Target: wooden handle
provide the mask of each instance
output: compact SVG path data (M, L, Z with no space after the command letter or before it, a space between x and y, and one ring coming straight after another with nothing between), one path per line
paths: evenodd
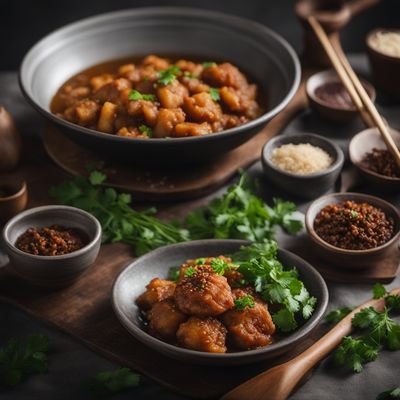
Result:
M365 10L374 6L381 2L381 0L353 0L348 3L347 2L347 6L350 10L352 16L354 16L360 13Z
M314 366L328 355L333 350L339 345L343 337L351 333L352 329L351 321L355 314L361 310L368 307L374 307L378 312L384 309L385 299L372 299L356 308L333 328L305 351L291 360L285 363L272 368L237 387L223 396L222 400L286 400L300 381ZM391 291L390 294L395 295L400 295L400 288Z

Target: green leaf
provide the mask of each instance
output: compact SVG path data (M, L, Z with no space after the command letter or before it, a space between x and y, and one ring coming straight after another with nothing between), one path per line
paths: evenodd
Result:
M205 68L209 68L213 66L218 65L214 62L212 61L208 61L206 62L205 62L201 65Z
M381 393L377 396L376 400L393 400L400 399L400 387L397 387Z
M174 65L164 70L159 71L159 78L157 82L159 84L164 85L168 85L172 83L180 72L180 68L178 66Z
M294 314L286 308L283 308L274 314L272 316L273 321L278 328L283 332L288 332L292 331L297 328L297 323L294 317Z
M393 351L398 350L400 350L400 325L396 324L393 324L387 333L387 345L388 349Z
M243 311L246 307L250 308L254 308L255 304L255 302L253 296L249 295L246 295L236 299L234 302L235 308L240 311Z
M380 283L376 283L373 288L373 298L376 299L383 298L387 293L387 291L384 286Z
M189 277L194 275L198 272L197 271L194 267L191 266L189 267L185 270L184 276L185 274L185 277Z
M386 306L392 310L400 310L400 296L398 295L389 295L385 298Z
M302 314L304 319L309 319L313 313L317 300L315 297L311 297L307 300L306 304L303 305Z
M153 132L151 128L143 124L141 125L140 125L138 129L140 133L144 134L149 137L151 137L153 136Z
M138 100L142 100L149 101L153 102L156 101L156 96L151 94L143 94L136 90L133 90L129 93L128 98L130 100L134 100L132 101Z
M178 281L180 274L180 268L178 267L172 267L169 269L168 278L168 279L173 281L176 282Z
M98 171L92 171L89 176L89 180L92 185L96 186L102 184L106 179L106 175Z
M210 87L209 91L210 93L210 97L211 95L212 100L217 101L221 100L220 99L220 96L218 88L216 88Z
M130 369L126 368L121 368L114 371L107 371L98 373L95 377L91 379L90 383L90 387L93 392L99 395L108 395L118 393L124 390L138 386L140 381L140 375L131 371Z
M334 310L327 314L325 318L327 322L333 323L337 323L338 322L348 315L353 309L353 308L348 307L344 307L336 310Z

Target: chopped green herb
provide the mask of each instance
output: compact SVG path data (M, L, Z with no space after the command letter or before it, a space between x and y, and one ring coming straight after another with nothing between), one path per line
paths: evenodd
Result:
M217 88L212 88L212 86L209 90L211 98L215 101L216 101L220 100L220 96L219 91Z
M274 206L270 207L260 198L251 193L245 186L245 175L241 175L239 183L232 185L222 197L212 200L207 207L194 211L187 216L186 224L191 233L192 239L202 239L211 238L224 239L228 238L249 240L253 242L261 242L265 239L274 239L276 226L280 226L290 233L295 233L301 230L303 226L302 219L302 215L296 212L296 206L292 203L274 199Z
M131 371L129 368L121 368L114 371L107 371L98 373L89 383L91 390L98 395L102 395L102 396L114 394L130 388L138 386L140 381L140 375Z
M139 126L138 130L143 134L148 135L146 136L151 137L153 136L153 132L151 128L143 124Z
M205 62L201 65L205 68L209 68L213 66L218 65L214 62L212 61L208 61L206 62Z
M157 82L158 84L167 85L172 83L180 72L180 68L178 66L174 65L164 70L159 71L159 78Z
M387 291L385 287L380 283L376 283L373 288L373 298L375 299L384 298L387 293Z
M400 387L397 387L381 393L377 396L376 400L393 400L400 399Z
M152 102L156 101L156 96L151 94L143 94L136 90L133 90L129 93L128 98L130 100L141 100L152 101Z
M238 270L244 277L247 284L253 284L255 289L266 302L281 305L281 309L272 315L273 320L280 331L287 332L294 330L298 325L298 318L308 319L312 314L316 303L316 299L310 295L304 284L298 277L298 271L294 268L288 270L284 268L277 258L277 246L276 242L270 241L262 243L254 243L248 246L242 247L240 251L232 256L236 264L239 264Z
M358 218L359 214L357 211L353 210L351 210L350 213L351 217L354 218Z
M188 277L192 276L197 273L197 271L194 267L190 266L191 267L188 267L185 271L184 275Z
M48 351L48 339L46 336L39 334L33 334L28 336L25 342L21 342L16 339L11 339L4 347L0 348L0 387L3 388L15 386L25 379L28 375L47 372L47 358L46 354Z
M226 270L230 269L230 267L228 263L224 260L220 258L213 258L211 262L211 267L216 274L223 275L225 271Z
M168 278L168 279L174 281L174 282L178 281L178 280L180 273L180 268L178 267L172 267L169 269Z
M196 259L196 265L204 265L206 260L205 258L200 258Z
M387 307L391 310L400 310L400 296L398 295L387 295L385 298L385 300Z
M327 314L325 318L327 322L333 323L337 323L338 322L348 315L353 309L349 307L344 307L337 310L334 310Z
M198 77L197 75L193 74L194 73L188 71L184 71L183 75L185 75L183 76L191 79L197 79Z
M105 175L94 170L87 179L81 176L51 188L49 193L59 203L73 206L92 213L100 222L103 230L103 242L122 242L130 244L134 247L136 255L140 255L161 246L188 240L189 236L188 231L179 227L173 223L165 223L152 216L157 211L153 208L140 212L130 208L131 196L125 193L119 193L113 188L104 189L98 186L106 179Z
M246 307L253 308L254 308L255 304L255 302L253 296L249 295L246 295L239 298L234 301L235 308L240 311L243 311Z

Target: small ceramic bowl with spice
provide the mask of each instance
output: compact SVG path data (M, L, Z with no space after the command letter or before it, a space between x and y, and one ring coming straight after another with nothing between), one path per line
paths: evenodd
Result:
M400 259L400 214L396 207L384 200L377 197L359 193L333 193L317 199L309 207L306 213L305 220L306 229L317 253L324 261L328 265L341 268L368 268L375 265L385 259Z
M313 134L300 134L298 135L278 136L268 141L265 145L262 152L262 162L264 173L270 181L287 192L298 197L309 199L315 198L325 193L333 187L341 171L344 161L344 156L342 150L333 142L323 137Z
M372 31L368 34L366 39L367 51L372 71L374 81L379 89L380 89L387 94L396 98L400 98L400 30L379 28Z
M100 249L102 229L97 219L87 212L73 207L53 205L29 209L17 215L6 224L3 231L3 241L12 266L12 271L30 283L40 287L55 288L66 286L72 283L86 270L94 263Z
M370 128L362 131L353 137L349 145L349 153L350 159L353 164L358 170L361 176L370 184L375 188L386 191L400 191L400 170L396 163L394 158L388 150L377 128ZM396 145L400 148L400 133L392 128L391 134Z
M357 109L353 103L349 93L342 83L334 70L326 70L313 75L307 80L306 87L306 92L311 108L325 118L338 123L347 123L359 115ZM373 86L367 81L362 79L361 82L373 102L376 100L376 92Z

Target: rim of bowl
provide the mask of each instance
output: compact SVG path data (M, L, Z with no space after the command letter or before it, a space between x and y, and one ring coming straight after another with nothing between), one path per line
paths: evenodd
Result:
M292 46L282 37L271 29L259 23L250 20L225 13L189 7L144 7L127 9L105 13L82 19L64 26L53 31L41 39L34 45L29 50L24 57L20 66L18 76L19 85L23 94L30 104L43 115L50 119L50 120L67 128L78 130L92 136L104 138L106 140L126 142L132 143L132 139L109 134L80 126L80 125L69 122L57 116L38 104L26 87L29 82L25 82L24 75L29 59L38 47L43 47L50 38L86 25L89 23L95 23L101 21L105 22L120 16L130 14L171 14L173 11L175 14L208 17L218 21L222 19L228 22L231 28L238 26L250 32L257 33L261 32L273 38L284 48L293 62L294 70L294 77L289 90L285 96L276 106L262 114L261 116L242 125L209 135L179 138L168 138L167 142L186 143L189 141L206 141L213 140L214 135L230 135L242 132L244 130L254 128L263 123L267 122L285 108L297 91L300 84L301 76L301 69L300 62L296 53ZM135 138L135 141L148 145L152 143L166 143L166 138L150 138L152 139Z
M301 340L310 333L321 320L326 310L329 300L329 292L326 283L320 273L307 261L295 254L285 249L278 249L278 250L289 254L295 258L301 260L305 265L308 271L313 277L321 289L324 294L323 299L318 299L317 308L309 320L308 320L294 332L276 343L256 349L236 352L232 353L209 353L182 348L165 342L152 336L139 327L123 314L119 312L116 300L116 289L124 277L125 271L140 259L147 258L158 252L162 252L165 247L178 249L190 243L206 244L211 243L226 243L227 241L241 245L245 245L250 243L249 241L232 239L206 239L179 243L158 248L128 263L115 280L112 289L112 304L114 312L120 322L130 334L145 344L153 348L155 347L162 346L166 349L173 351L181 355L192 355L202 359L217 359L221 360L225 358L240 359L270 351L284 349L294 343Z
M352 163L354 165L365 173L369 175L373 176L381 180L394 183L400 182L400 177L392 177L386 176L370 170L364 166L363 165L361 161L356 161L354 158L354 154L352 150L354 146L354 142L356 138L366 133L367 132L373 131L377 132L377 136L378 135L380 135L377 131L377 128L371 127L373 128L368 128L361 131L354 135L349 144L349 156L350 160Z
M306 229L310 237L321 246L329 250L332 250L341 254L350 255L372 254L380 251L390 246L400 238L400 213L397 208L390 203L378 197L366 194L354 192L349 192L343 193L337 192L339 193L333 193L322 196L312 202L308 208L305 215L305 221ZM314 222L315 218L311 221L310 213L312 209L317 208L318 204L324 200L330 198L338 198L339 196L343 201L351 197L355 198L355 201L364 201L372 205L375 203L383 203L385 208L378 205L376 207L380 208L386 215L386 210L390 209L395 217L395 226L397 226L397 230L389 241L377 247L369 249L359 250L350 250L334 246L323 240L316 232L314 228Z
M48 261L66 259L77 257L91 250L101 238L102 230L100 223L93 215L85 211L75 207L59 205L51 205L45 206L35 207L24 211L18 214L6 223L3 230L3 240L5 244L10 250L19 255L39 260L44 260ZM80 249L67 254L50 256L36 255L25 252L17 248L14 243L12 243L8 235L10 229L17 223L24 220L25 218L34 214L39 214L50 210L69 211L84 216L95 226L95 233L92 239L90 237L89 243Z
M369 40L371 36L380 31L395 31L399 33L400 33L400 29L398 28L387 28L379 27L372 30L366 35L365 40L366 47L373 53L384 58L388 60L393 61L400 63L400 56L391 56L383 53L375 49L370 45Z
M287 136L284 137L279 135L269 140L264 146L262 150L262 161L268 165L272 169L276 172L288 177L297 178L303 180L329 175L331 173L342 167L344 162L344 155L342 150L337 144L330 140L326 138L316 134L310 133L302 133L304 134L299 134ZM334 150L336 154L336 160L326 169L322 171L317 172L310 174L297 174L282 170L273 164L270 160L265 153L267 148L274 147L270 150L274 150L277 146L273 147L276 142L283 138L290 140L290 139L295 138L302 138L302 137L306 138L309 137L313 137L321 141L329 144ZM286 143L282 143L281 145L292 143L290 142ZM306 140L305 143L310 143Z
M315 89L311 91L310 84L311 80L317 78L315 77L321 76L321 80L325 80L322 85L329 79L327 78L331 76L336 79L329 80L332 81L342 82L333 69L328 69L315 73L308 78L306 84L306 93L313 101L326 108L337 111L342 111L348 113L358 113L357 109L354 105L352 109L333 106L319 98L319 97L315 95ZM374 86L370 82L363 78L359 78L362 84L366 90L373 103L376 99L376 91Z
M16 192L9 196L3 197L0 196L0 203L12 200L14 200L24 194L27 190L27 186L26 181L22 181L21 184L21 185L17 192Z

